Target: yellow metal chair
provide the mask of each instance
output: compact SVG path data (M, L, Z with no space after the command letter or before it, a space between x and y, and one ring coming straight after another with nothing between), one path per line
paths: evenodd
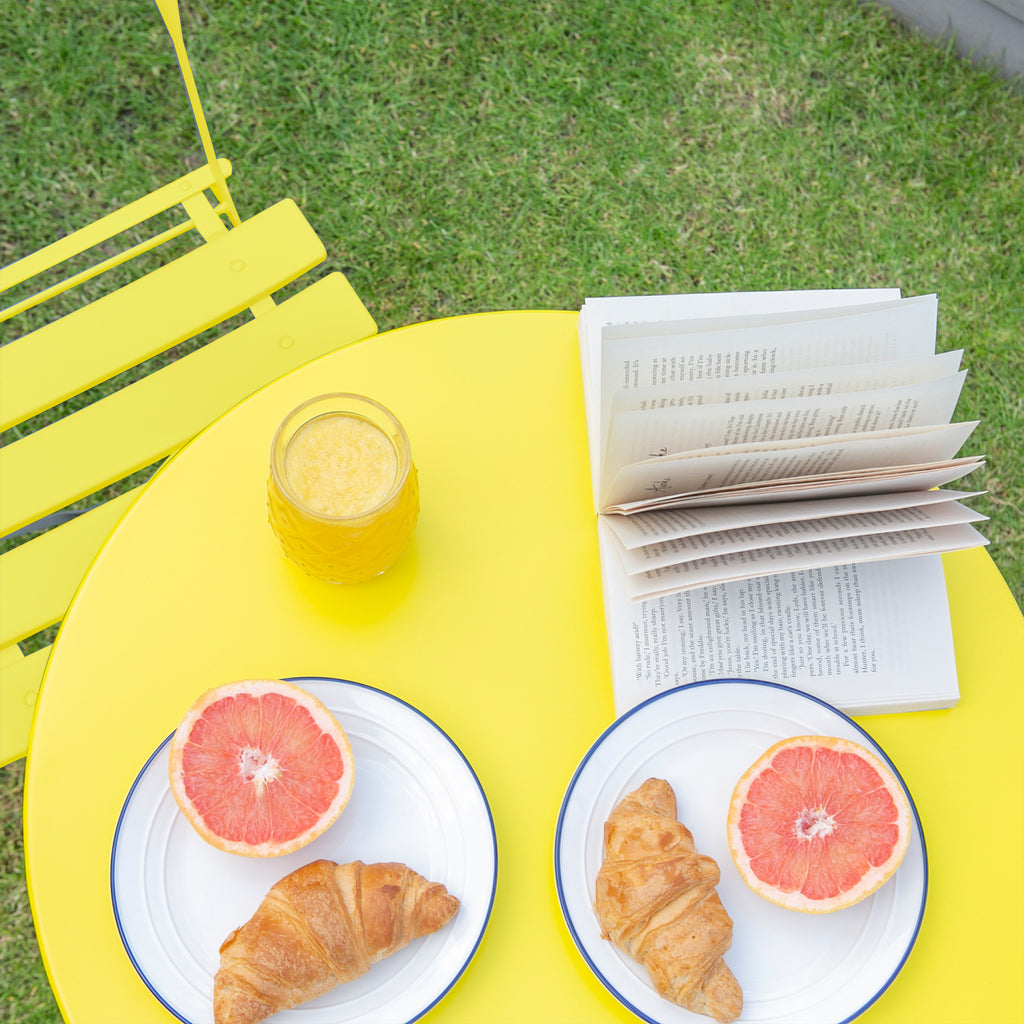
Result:
M215 154L184 45L177 0L155 0L173 42L206 157L206 165L0 270L0 301L7 302L12 291L26 296L0 309L0 324L34 323L52 299L115 268L146 262L145 274L0 346L0 429L16 437L0 450L0 539L20 532L30 537L0 555L0 765L25 755L36 696L50 647L25 655L20 643L60 621L95 554L141 484L82 512L69 507L164 459L236 402L280 375L324 353L377 333L377 326L343 275L333 272L278 303L272 295L326 259L325 248L294 202L286 199L246 220L240 220L227 185L231 164ZM223 323L230 327L241 314L245 322L186 354L99 398L87 401L93 387ZM83 394L84 406L66 415L63 402ZM172 251L180 239L194 243L182 256ZM88 263L71 273L68 260Z

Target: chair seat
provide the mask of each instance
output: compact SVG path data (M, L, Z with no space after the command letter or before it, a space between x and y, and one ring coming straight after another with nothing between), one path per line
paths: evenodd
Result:
M216 155L185 48L177 0L155 0L158 11L169 33L207 163L0 269L0 324L22 317L24 333L0 347L0 428L17 438L0 449L0 536L7 548L0 561L0 765L26 753L34 705L50 652L38 635L60 621L101 546L138 493L138 479L237 403L283 374L330 351L377 333L377 325L341 273L331 273L279 302L274 294L325 260L325 247L292 199L285 199L242 221L226 183L232 163ZM169 351L186 341L202 344L184 356ZM119 387L118 375L134 367L139 379ZM102 295L90 301L78 291L86 286ZM246 309L253 318L230 330ZM62 316L74 294L81 305ZM83 513L79 506L92 495L93 507ZM168 354L159 370L153 357ZM30 540L10 535L33 532Z

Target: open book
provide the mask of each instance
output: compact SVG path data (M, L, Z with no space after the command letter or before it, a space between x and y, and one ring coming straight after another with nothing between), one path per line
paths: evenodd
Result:
M985 519L963 503L975 493L949 487L982 463L980 457L958 455L977 423L951 422L964 379L960 352L935 353L936 296L904 298L894 289L589 298L580 313L579 330L592 474L619 713L665 686L723 675L771 678L814 692L850 713L952 705L958 697L940 553L987 543L972 523Z

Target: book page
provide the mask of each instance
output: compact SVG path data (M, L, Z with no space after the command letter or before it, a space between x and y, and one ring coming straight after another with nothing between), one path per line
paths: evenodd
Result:
M807 319L750 317L742 326L718 330L713 322L684 321L671 325L678 333L648 334L659 325L644 325L643 329L613 326L602 329L600 398L602 443L608 436L611 394L618 390L708 379L719 380L802 369L922 358L935 353L936 296L930 295L847 310L846 315L824 314Z
M938 488L961 478L985 463L980 457L968 457L934 464L899 467L895 469L871 469L729 487L681 496L671 496L610 507L606 519L613 515L633 515L652 510L710 508L762 503L774 503L811 500L834 500L850 497Z
M717 556L681 562L625 578L625 591L631 601L738 579L854 562L861 563L962 550L988 544L987 540L971 525L964 525L850 536L791 545L741 550Z
M685 382L614 391L610 399L611 419L624 412L731 402L751 402L772 399L799 398L892 388L946 377L960 370L963 350L955 350L913 360L892 360L876 364L803 369L725 379Z
M609 480L620 467L654 457L720 447L781 440L897 430L910 427L948 424L955 409L966 375L966 370L943 378L883 390L744 402L639 410L617 414L610 422L603 478Z
M601 451L602 394L601 383L603 374L600 330L607 325L660 320L669 321L682 318L708 318L824 309L895 301L901 297L898 288L873 289L822 289L818 290L710 293L587 298L581 310L578 321L578 332L595 509L597 505Z
M628 516L618 515L606 517L605 522L623 548L630 549L695 535L774 523L783 523L923 506L934 503L957 502L980 495L983 491L932 490L871 494L847 498L778 502L705 508L666 509L641 512Z
M984 521L987 517L958 502L948 501L895 509L811 519L762 524L691 535L628 549L619 545L618 553L625 572L631 575L680 563L761 548L778 547L832 539L947 526Z
M902 466L919 466L951 460L977 426L975 422L877 432L728 446L646 460L619 469L602 498L602 511L625 504L694 493L762 481L771 482L823 474Z
M777 682L804 690L852 715L859 715L954 706L959 696L942 560L937 555L862 564L857 563L746 579L638 602L627 600L611 552L602 552L608 630L617 717L655 694L685 683L720 678L748 678Z
M911 311L906 303L924 306L937 311L937 296L933 294L906 298L899 296L883 300L873 297L866 302L853 302L842 304L824 304L796 309L750 310L729 310L707 315L691 313L675 318L648 317L634 321L609 321L601 327L601 334L606 341L624 338L668 338L688 334L706 334L755 328L788 328L792 325L816 322L815 334L821 331L823 321L835 318L849 319L861 315L884 313L890 316L897 309L908 317L901 323L904 327L923 323L920 310Z
M853 306L895 301L901 298L900 288L885 287L854 289L819 289L740 292L709 292L587 297L582 308L587 328L593 330L607 325L693 319L704 319L791 312Z

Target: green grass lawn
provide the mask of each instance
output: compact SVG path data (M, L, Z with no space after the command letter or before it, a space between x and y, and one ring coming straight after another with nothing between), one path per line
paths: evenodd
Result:
M907 294L939 293L939 348L964 348L969 375L956 418L982 420L969 447L989 460L968 482L990 493L975 504L990 516L991 552L1019 600L1023 600L1022 501L1024 258L1024 91L889 22L883 13L850 0L769 2L762 0L538 0L529 4L479 0L184 0L184 30L217 148L234 163L233 193L244 217L287 195L295 198L326 244L329 270L344 271L382 329L449 315L503 308L577 308L588 294L898 285ZM0 0L0 261L8 262L175 177L202 158L169 43L151 0ZM49 1024L60 1019L39 963L25 893L20 835L20 767L0 772L0 1021Z

